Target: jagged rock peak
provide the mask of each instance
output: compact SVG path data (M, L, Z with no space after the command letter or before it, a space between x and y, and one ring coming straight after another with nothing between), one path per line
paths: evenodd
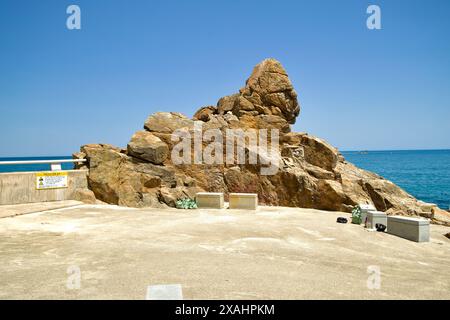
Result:
M298 102L296 93L286 71L283 67L280 62L274 59L266 59L254 67L253 72L247 80L245 85L238 93L228 96L222 97L218 102L216 107L209 106L202 108L194 115L194 119L207 121L209 116L213 114L223 115L230 112L236 116L245 124L249 127L264 127L267 123L274 124L285 132L290 131L289 124L294 124L297 117L300 111L300 106Z

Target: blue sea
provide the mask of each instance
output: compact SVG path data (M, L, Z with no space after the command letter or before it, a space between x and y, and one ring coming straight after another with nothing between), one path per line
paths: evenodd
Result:
M359 167L376 173L395 183L417 198L426 202L434 203L443 209L449 209L450 205L450 150L415 150L413 151L368 151L367 153L355 152L342 152L347 161L352 163Z
M23 165L0 165L0 172L18 172L39 171L50 171L50 164L25 164ZM54 156L50 157L16 157L0 158L0 162L3 161L18 161L41 160L53 160L72 159L72 156ZM73 163L62 163L61 165L63 170L70 170L74 168Z
M444 209L450 209L450 150L415 150L413 151L379 151L357 152L350 151L342 152L347 161L354 163L358 167L374 172L392 181L417 198L427 202L435 203L440 207ZM42 171L49 170L50 165L46 164L38 165L0 165L0 172L27 171ZM37 160L62 159L71 159L70 156L57 156L53 157L7 158L0 158L0 161ZM73 163L62 163L63 169L73 169Z

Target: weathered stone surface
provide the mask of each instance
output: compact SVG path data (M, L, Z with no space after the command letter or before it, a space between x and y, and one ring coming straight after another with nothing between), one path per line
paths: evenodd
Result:
M89 186L97 198L108 203L137 207L151 206L155 207L174 206L179 198L194 198L197 191L224 192L226 198L233 192L257 193L261 204L313 208L327 210L351 211L354 205L362 203L373 204L377 210L396 215L416 215L430 218L434 223L449 224L450 214L433 205L419 201L391 182L375 174L358 168L345 160L338 150L322 139L303 133L291 132L290 126L298 115L300 110L296 93L283 67L276 60L268 59L256 66L246 84L237 94L220 98L216 107L208 106L197 111L192 120L179 113L159 112L150 116L145 123L145 131L139 131L132 138L126 150L103 144L85 145L74 157L88 159L89 175ZM192 134L195 120L201 122L203 129L219 129L222 133L229 129L280 129L279 169L273 175L260 175L261 164L193 164L174 165L168 156L177 142L172 141L171 135L174 130L181 129ZM247 148L246 154L258 154L258 150Z
M222 115L228 112L233 110L239 98L239 94L236 94L232 95L223 97L218 101L217 105L218 113Z
M82 202L88 204L95 204L97 200L96 199L95 195L92 190L86 189L76 189L73 194L73 200L81 201Z
M273 111L282 113L277 116L283 117L287 122L293 124L300 111L300 107L297 100L297 94L293 88L292 84L286 72L280 63L274 59L266 59L255 67L252 74L246 83L246 86L240 91L241 101L247 101L253 105L261 107L262 110L267 110L265 113L270 111L273 115Z
M431 210L431 220L435 223L442 225L449 226L450 228L450 212L445 210L443 210L437 207L433 207Z
M307 135L307 133L291 132L289 132L280 137L280 143L283 143L289 145L298 145L298 147L301 143L303 135Z
M128 156L119 149L106 145L88 145L81 148L86 155L89 162L89 170L88 180L90 189L94 192L96 198L107 203L133 207L162 207L173 204L173 199L169 199L169 194L178 195L182 194L186 197L192 196L198 190L192 182L187 186L183 183L186 179L185 174L177 174L173 168L166 166L156 165Z
M145 122L144 127L147 131L154 132L167 133L172 134L176 129L180 129L185 128L189 129L193 128L194 121L181 114L174 112L157 112L149 117Z
M314 165L330 171L334 169L337 163L338 158L339 154L338 150L330 145L326 142L321 139L312 136L306 135L302 135L300 143L304 150L304 156L306 161Z
M279 62L273 59L266 59L255 67L244 88L241 89L239 93L224 97L219 100L217 104L217 110L219 115L223 115L230 111L241 120L242 127L247 128L275 128L279 129L283 132L289 132L290 128L289 124L293 124L300 111L300 107L297 100L297 93L295 92L286 72Z
M290 126L288 122L283 118L278 116L261 114L254 115L250 114L243 114L240 118L240 123L243 128L262 129L279 129L281 133L286 133L290 131Z
M137 158L148 161L155 164L161 164L166 160L169 155L169 149L166 143L156 136L149 132L145 131L137 131L132 137L127 147L128 154Z
M201 108L194 114L193 118L194 120L198 120L206 122L210 120L210 116L214 114L217 114L218 112L217 108L213 106L207 106Z

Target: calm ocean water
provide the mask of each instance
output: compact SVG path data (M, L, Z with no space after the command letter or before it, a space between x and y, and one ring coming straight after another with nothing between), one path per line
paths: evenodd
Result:
M347 161L351 162L360 167L367 170L372 171L390 180L397 184L414 196L426 202L434 203L444 209L449 209L450 205L450 150L418 150L416 151L370 151L364 154L357 152L342 152ZM25 171L40 171L49 170L49 164L41 165L19 165L15 166L5 165L0 165L0 172ZM8 158L0 158L0 161L31 160L66 159L71 159L70 155L60 157ZM74 164L68 163L63 163L63 169L72 169Z
M31 165L28 164L24 165L0 165L0 172L17 172L38 171L46 171L50 170L50 164L33 164ZM18 157L0 158L0 161L17 161L38 160L51 160L72 159L72 156L55 156L53 157ZM63 170L69 170L73 169L73 163L62 163L61 165Z
M413 151L370 151L364 154L356 152L342 152L347 161L351 162L360 167L367 170L372 171L392 181L417 198L426 202L436 203L441 209L449 209L450 205L450 150L417 150Z

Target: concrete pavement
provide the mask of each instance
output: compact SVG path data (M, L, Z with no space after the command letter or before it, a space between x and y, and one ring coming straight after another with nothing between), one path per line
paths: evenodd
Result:
M182 284L184 299L450 299L450 240L444 236L450 228L431 224L431 242L419 244L390 235L367 231L361 226L336 223L336 217L349 214L296 208L260 207L257 212L224 209L220 210L132 209L105 205L84 205L75 207L0 219L0 299L145 299L147 286L158 284ZM380 289L369 289L367 283L373 286L377 268L381 271ZM80 287L73 289L73 278L80 269Z
M72 207L84 204L80 201L70 200L65 200L61 201L53 201L47 202L29 203L9 205L4 205L0 206L0 218L14 217L14 216L33 213L64 208Z

